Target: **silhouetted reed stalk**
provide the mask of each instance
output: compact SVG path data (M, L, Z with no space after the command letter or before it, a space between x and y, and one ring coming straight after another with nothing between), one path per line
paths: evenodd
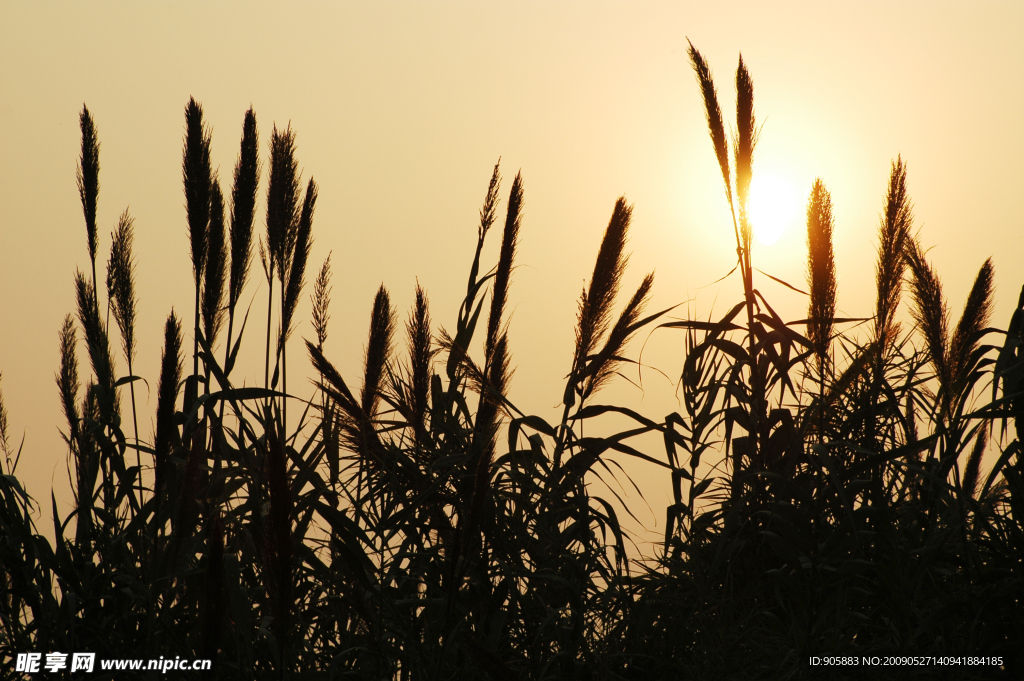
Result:
M331 287L331 252L323 263L314 285L312 300L311 321L317 340L317 349L322 353L324 344L328 336L328 328ZM332 492L337 493L337 487L339 468L339 457L335 411L326 392L321 390L322 439L328 464L329 478ZM321 373L318 385L323 385L325 379Z
M112 236L111 253L108 263L108 300L112 302L113 313L122 337L122 345L128 368L129 384L132 406L133 430L135 438L138 473L139 498L142 498L142 472L134 382L133 362L136 353L135 330L137 299L135 293L135 263L132 252L134 236L134 222L126 209L120 218L117 229Z
M275 343L275 366L273 379L270 378L271 331L273 302L273 281L275 273L281 285L281 315L278 340L283 332L284 301L288 279L288 270L294 250L299 217L300 203L297 162L295 158L295 135L290 126L283 131L273 128L270 146L270 173L267 192L266 240L261 245L261 258L268 283L268 312L265 365L265 388L276 388L280 369L280 341ZM266 404L269 416L271 401L269 397Z
M260 172L258 158L258 133L255 115L251 107L245 114L239 155L234 171L232 195L232 209L230 227L230 276L228 290L228 324L224 367L226 373L230 370L231 347L235 310L248 277L251 260L254 214Z
M477 489L481 488L493 451L493 440L498 410L506 393L510 377L508 365L507 333L501 329L508 296L508 292L522 218L523 196L523 182L521 173L517 173L510 192L498 263L495 271L485 341L485 353L484 374L488 383L482 386L477 419L474 425L479 460Z
M307 187L301 213L295 235L294 245L290 250L290 261L283 271L287 272L287 283L282 279L282 315L281 332L278 343L278 353L281 363L282 375L282 393L287 394L287 363L286 344L294 328L294 316L304 283L306 266L312 243L311 229L318 191L316 183L310 178ZM285 430L287 427L287 397L282 401L282 417Z
M181 325L172 308L165 324L164 341L158 390L158 398L156 416L156 431L154 437L154 484L153 493L156 508L155 517L161 518L162 499L169 491L165 489L172 452L181 444L178 430L174 422L174 418L178 387L181 381L183 368ZM162 527L162 523L154 523L154 528Z
M363 484L368 459L378 453L370 451L375 440L371 435L381 396L382 380L385 374L386 368L393 351L393 339L396 320L387 290L382 283L375 297L371 315L370 329L364 359L363 387L359 397L360 420L358 427L362 435L359 440L360 453L357 483L358 490L356 501L357 512L361 512Z
M753 459L767 442L767 396L759 358L760 354L755 325L755 308L757 304L752 277L752 231L747 208L752 171L752 162L757 140L757 132L753 107L753 83L740 55L736 76L737 102L737 128L734 140L734 153L736 168L736 192L733 191L728 148L721 110L710 68L700 52L689 42L688 53L701 90L709 132L725 187L737 245L737 259L743 281L745 306L747 317L747 347L751 389L749 415L754 448L749 454ZM737 219L737 198L739 215Z
M831 362L830 349L834 324L837 291L833 247L833 220L831 196L819 177L814 182L806 210L807 226L808 268L807 277L810 293L807 334L817 361L819 378L819 391L818 408L819 412L818 435L819 442L823 441L825 411L824 406L826 381L831 375Z

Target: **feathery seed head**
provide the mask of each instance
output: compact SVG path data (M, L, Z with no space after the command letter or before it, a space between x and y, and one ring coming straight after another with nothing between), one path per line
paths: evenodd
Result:
M990 257L979 270L960 319L954 332L949 347L951 377L955 392L959 393L967 379L971 368L971 359L978 347L981 338L990 321L992 311L993 295L994 269Z
M523 201L523 184L521 173L517 173L510 194L498 265L494 280L485 347L485 354L489 361L493 354L506 304L510 278L516 250L521 222Z
M158 391L158 400L156 416L155 452L154 456L155 460L156 489L159 490L162 480L165 466L174 446L179 440L177 428L174 422L175 405L183 371L182 340L181 324L172 309L165 323L165 332Z
M913 275L911 285L914 302L911 313L915 321L920 327L926 342L926 353L934 368L941 388L946 390L950 387L948 359L948 336L949 314L942 292L941 283L936 273L925 258L925 253L916 239L911 238L906 245L907 260Z
M78 365L76 353L77 343L76 333L72 315L68 314L65 318L59 335L60 347L60 373L55 377L59 389L63 411L69 427L68 438L69 444L78 441L79 417L77 404L80 385L78 375Z
M124 353L129 365L133 362L136 353L135 340L135 329L137 302L134 276L135 264L132 252L134 235L134 222L126 209L120 218L116 231L112 234L111 253L108 263L108 294L111 301L115 320L121 333Z
M734 145L734 151L736 162L736 185L740 209L742 237L745 251L749 252L751 240L751 227L747 211L748 205L749 188L752 176L752 162L756 139L755 119L753 107L753 83L741 56L736 75L737 105L737 130Z
M391 308L388 292L382 283L376 295L372 312L370 332L365 357L364 383L361 398L361 405L364 413L369 419L374 416L379 401L381 380L385 372L385 368L392 354L395 318Z
M8 413L4 403L2 389L0 389L0 449L4 454L7 464L7 474L13 474L10 458L8 444ZM2 381L2 373L0 373L0 381Z
M880 226L878 259L876 267L876 284L877 290L875 324L875 337L885 347L894 341L899 328L894 319L901 295L905 262L906 245L910 239L910 232L913 216L906 183L906 167L899 156L892 166L885 204L885 212Z
M311 230L318 190L316 183L310 178L307 187L302 210L295 236L294 245L291 250L291 261L286 269L288 273L287 287L285 291L282 331L284 342L289 338L293 329L294 314L304 285L304 273L312 243Z
M183 157L183 180L195 283L198 288L202 280L206 258L207 233L209 218L212 173L210 163L210 131L204 127L202 107L191 97L185 109L186 123Z
M422 422L422 417L426 412L433 358L436 353L431 347L431 324L426 294L417 282L415 307L406 326L408 336L412 379L412 406L418 422Z
M229 306L233 309L240 297L248 275L252 251L252 237L256 198L260 172L258 158L258 134L255 116L251 107L245 116L239 157L234 170L234 183L232 191L232 211L230 229L231 253L231 267L229 293Z
M717 97L717 91L713 82L711 71L702 55L688 40L689 48L688 53L700 86L705 107L706 119L716 156L722 173L727 195L731 203L732 197L728 151L721 110ZM751 90L751 106L752 108L752 88ZM751 124L753 119L751 107Z
M99 146L94 121L85 104L80 114L80 125L82 134L81 153L77 174L77 183L86 223L88 245L91 261L95 263L97 247L97 238L96 215L99 185L98 181L99 165Z
M480 224L478 228L478 236L481 241L495 220L498 201L498 193L501 178L499 170L500 162L500 157L493 169L484 203L480 211Z
M207 237L207 261L204 273L204 282L202 304L203 332L212 350L223 321L223 303L226 272L227 248L225 241L224 208L223 197L218 180L215 176L211 182L211 193L209 227Z
M289 126L283 131L279 131L275 126L272 132L270 153L271 163L267 194L266 239L269 277L276 271L282 284L287 283L288 272L299 219L299 209L300 190L298 182L298 166L295 157L295 134Z
M329 253L322 266L319 274L314 285L314 290L312 298L312 324L317 337L317 345L321 350L327 338L327 326L329 319L330 296L332 289L330 285L331 272L330 265L331 253Z
M831 197L820 178L815 180L808 202L807 211L808 282L810 291L808 335L818 359L819 369L823 371L827 362L835 312L837 290L833 246L833 217Z

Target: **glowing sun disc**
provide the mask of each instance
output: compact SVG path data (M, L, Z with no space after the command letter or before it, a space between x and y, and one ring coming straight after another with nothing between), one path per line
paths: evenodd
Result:
M796 195L791 186L785 179L772 175L755 175L751 182L749 200L749 213L755 236L762 245L772 245L779 239L784 231L794 219L798 204Z

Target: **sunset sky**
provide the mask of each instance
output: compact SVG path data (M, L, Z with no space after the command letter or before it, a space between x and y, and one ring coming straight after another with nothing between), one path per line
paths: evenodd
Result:
M149 382L139 392L141 438L151 437L164 320L172 307L191 320L192 280L181 177L183 108L191 95L202 104L213 135L213 162L227 193L246 110L251 104L258 119L263 167L256 233L264 233L267 142L274 124L296 130L300 169L320 185L307 290L324 256L333 251L334 288L327 354L357 386L373 294L383 281L404 321L418 280L428 292L435 327L454 328L475 242L477 217L492 167L501 158L504 200L517 170L524 176L526 207L511 293L512 400L523 411L554 419L570 363L577 303L617 196L635 204L624 298L649 270L656 270L653 310L681 303L678 314L720 315L739 299L736 278L711 286L735 264L735 241L697 87L686 55L687 37L704 53L714 72L727 122L734 109L733 77L740 51L752 75L761 135L753 170L791 188L798 204L792 221L774 246L755 246L754 266L803 288L806 251L802 209L815 176L824 179L835 204L839 308L850 316L869 316L873 305L875 236L891 162L900 154L906 163L917 229L940 275L955 320L981 262L992 255L996 272L995 326L1005 328L1024 279L1024 226L1019 206L1024 177L1024 40L1024 4L1017 2L865 2L841 11L829 3L680 2L52 3L2 2L0 14L0 369L13 446L26 442L18 473L43 508L41 528L51 533L47 497L52 483L64 511L70 508L60 410L53 378L58 366L57 331L74 305L73 274L90 263L75 177L80 147L79 113L84 101L95 118L100 142L99 251L105 264L116 219L128 207L135 220L140 342L136 370ZM678 407L672 392L682 364L682 336L662 330L633 342L631 357L644 350L643 393L625 383L607 395L657 420ZM256 297L242 356L251 385L262 378L265 281L256 262L243 301ZM649 504L634 507L640 521L661 528L669 478L651 466L632 466ZM785 318L802 317L807 299L763 278L757 284ZM306 295L295 338L311 337ZM299 342L292 342L290 367L305 363ZM499 237L495 233L485 263L495 262ZM296 394L309 395L312 388L293 378Z

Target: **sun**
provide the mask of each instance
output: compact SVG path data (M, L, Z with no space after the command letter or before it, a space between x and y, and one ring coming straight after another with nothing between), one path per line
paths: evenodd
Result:
M755 175L751 182L748 209L755 236L762 245L772 245L779 239L784 231L793 221L796 215L798 204L797 196L789 182L782 177L769 175Z

